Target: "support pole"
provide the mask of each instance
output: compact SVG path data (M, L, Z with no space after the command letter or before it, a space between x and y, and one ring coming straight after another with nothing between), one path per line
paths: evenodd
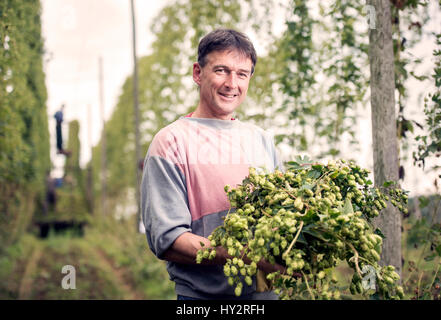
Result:
M133 45L133 62L134 66L133 79L133 92L134 114L135 140L135 159L134 168L136 173L135 190L135 197L137 205L137 210L135 222L136 226L136 231L139 231L140 221L140 189L141 177L139 165L140 157L140 144L139 121L139 115L138 92L138 76L137 63L136 40L136 30L135 15L134 0L131 0L132 27Z
M103 74L102 57L99 57L99 90L100 110L102 122L101 148L101 212L103 215L107 213L106 192L106 176L107 172L106 167L106 142L105 119L104 97L103 92Z
M88 146L90 149L91 155L91 159L89 162L87 170L87 195L88 207L90 214L93 214L94 208L94 199L93 192L94 194L93 183L93 173L92 156L93 152L92 139L92 109L91 105L88 105Z

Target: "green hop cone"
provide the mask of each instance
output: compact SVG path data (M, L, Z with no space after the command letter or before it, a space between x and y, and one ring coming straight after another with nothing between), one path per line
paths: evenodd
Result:
M211 250L208 258L209 260L213 260L216 256L216 250Z
M356 295L357 293L356 285L353 283L351 283L350 286L350 291L352 295Z
M233 275L237 275L238 274L238 270L235 266L231 266L230 270Z
M396 292L400 299L404 299L404 294L403 287L401 286L397 286L396 291Z
M229 272L231 271L229 265L225 264L223 269L224 273L226 276L230 276L231 273Z
M299 196L294 202L294 207L300 211L303 209L304 204L301 198Z
M242 291L242 287L237 286L235 289L235 291L234 291L236 296L239 297L241 295Z

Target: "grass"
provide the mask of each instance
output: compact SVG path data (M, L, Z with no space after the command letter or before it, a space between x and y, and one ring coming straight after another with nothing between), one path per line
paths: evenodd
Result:
M415 221L411 220L403 220L402 246L403 250L402 251L404 262L402 274L402 279L406 297L408 299L440 299L440 290L439 288L441 284L440 278L440 271L441 261L440 257L427 261L423 259L431 253L430 243L426 243L412 239L408 239L409 231L415 227ZM420 233L425 232L423 229Z
M0 260L0 299L66 299L70 300L85 299L175 299L173 284L168 278L164 262L159 260L149 251L146 241L145 236L134 231L132 221L117 221L110 219L95 219L94 223L86 229L84 237L76 237L71 234L56 235L52 234L46 239L40 239L33 235L27 234L21 238L19 242L6 249ZM75 289L63 289L61 284L64 277L71 275L70 273L62 274L62 267L71 264L75 269Z

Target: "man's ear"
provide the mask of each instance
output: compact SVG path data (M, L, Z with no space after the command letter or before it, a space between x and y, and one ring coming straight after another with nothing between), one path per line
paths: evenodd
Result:
M200 81L201 83L200 77L202 70L202 69L197 61L193 65L193 79L195 83L199 86L200 86Z

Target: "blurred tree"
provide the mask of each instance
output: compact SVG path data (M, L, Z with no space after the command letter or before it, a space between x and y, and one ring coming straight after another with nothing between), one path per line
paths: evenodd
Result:
M359 150L361 135L357 129L369 103L369 76L368 41L369 13L365 4L344 0L330 2L316 2L292 1L286 9L286 28L281 37L274 37L267 56L261 57L249 92L249 96L243 116L261 123L266 128L274 128L277 143L282 143L296 152L306 152L313 158L336 157L349 150L353 153ZM407 132L413 132L413 125L419 125L406 112L409 86L406 81L411 78L423 81L428 77L415 71L423 60L410 52L421 40L425 34L423 27L428 20L429 8L426 1L404 1L399 7L393 6L392 11L396 94L399 98L396 102L398 135L405 138ZM407 139L400 139L403 148L407 148ZM253 107L250 115L248 107ZM403 152L402 159L407 156ZM274 10L267 15L274 14Z
M391 7L389 0L371 0L367 2L376 10L376 28L370 29L369 40L369 55L371 75L370 85L371 89L372 130L373 138L374 172L375 186L380 187L387 181L398 181L398 148L395 109L394 53L392 36ZM385 236L381 258L384 265L391 265L395 266L397 273L401 275L402 264L401 259L401 217L399 211L389 205L376 221Z
M74 185L78 186L80 189L84 188L83 178L83 174L81 170L79 162L80 156L80 152L81 144L79 138L79 130L80 128L78 120L74 120L69 123L68 150L71 150L71 155L66 159L65 166L64 175L73 181Z
M432 76L435 82L435 88L434 92L429 94L425 100L424 114L425 112L425 124L428 130L427 135L420 135L416 137L416 141L419 143L418 150L413 153L414 162L423 167L424 169L426 158L431 157L441 158L441 33L437 33L436 38L438 48L434 50L433 54L436 60L435 65L434 72ZM441 163L437 163L430 170L439 170L441 167ZM441 178L441 173L438 177Z
M21 236L30 223L37 203L37 210L42 210L46 193L46 176L51 168L49 153L49 137L46 104L47 94L45 84L42 59L43 51L43 43L41 35L41 11L40 0L19 0L15 1L0 1L0 98L1 104L0 115L0 236L1 250Z
M67 147L71 154L66 160L64 167L64 176L60 180L52 178L50 182L56 185L53 191L55 200L52 206L48 206L46 210L37 211L34 217L33 222L40 227L40 236L47 237L49 230L56 230L61 231L69 228L73 228L82 235L84 224L90 222L90 208L88 203L86 182L83 176L84 173L79 164L80 155L79 124L77 120L69 121L69 129L68 134Z
M264 127L276 128L276 143L282 142L298 152L306 151L315 158L322 158L328 155L337 156L342 150L341 144L345 143L356 149L356 138L357 108L367 102L366 90L368 81L365 71L367 64L367 32L359 26L364 24L363 6L349 1L337 1L330 3L292 1L290 6L286 8L286 28L281 37L275 38L268 55L263 58L264 62L258 67L253 82L256 89L250 88L250 97L253 102L264 103L267 115L276 114ZM262 119L262 115L251 116L258 120Z

